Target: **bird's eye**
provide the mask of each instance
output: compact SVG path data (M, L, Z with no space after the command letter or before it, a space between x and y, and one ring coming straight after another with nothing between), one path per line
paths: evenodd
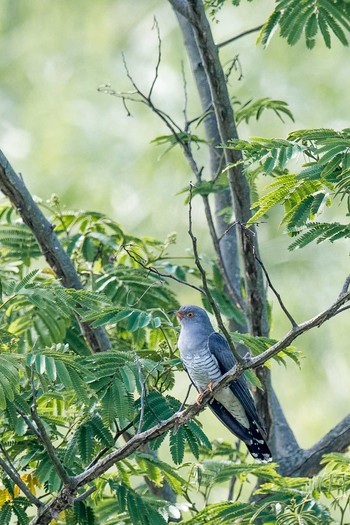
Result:
M194 313L192 312L188 312L187 315L187 317L191 317L190 318L194 317Z

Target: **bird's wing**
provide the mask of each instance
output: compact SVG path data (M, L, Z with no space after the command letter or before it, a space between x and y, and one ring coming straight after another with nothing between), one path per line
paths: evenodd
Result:
M236 364L236 360L231 351L225 338L220 334L214 331L209 337L208 342L210 351L215 357L218 363L221 373L224 374L234 367ZM249 418L256 422L261 429L264 429L256 410L253 398L246 382L245 378L242 376L231 383L230 388L232 392L242 405Z

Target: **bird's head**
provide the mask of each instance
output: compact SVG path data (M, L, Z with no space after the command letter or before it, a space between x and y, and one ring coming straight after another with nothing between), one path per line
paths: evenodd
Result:
M178 310L173 312L179 320L183 328L198 327L211 327L211 323L208 315L205 310L197 306L193 305L184 305Z

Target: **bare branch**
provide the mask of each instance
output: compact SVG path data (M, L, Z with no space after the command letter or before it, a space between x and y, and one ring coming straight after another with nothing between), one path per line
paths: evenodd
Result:
M49 456L52 464L54 467L58 475L64 484L70 484L71 479L67 472L56 453L55 449L48 434L47 433L44 425L37 411L36 393L35 389L34 380L34 368L32 365L31 370L31 381L33 401L32 405L31 410L32 417L36 425L40 441L41 441Z
M102 449L95 457L87 467L87 469L88 469L94 466L98 461L100 459L114 447L110 446ZM117 431L114 436L114 442L116 442L119 438L121 436L128 432L134 425L134 421L129 422L125 427L120 430L117 430Z
M148 271L148 272L164 278L173 280L179 283L189 287L201 293L201 294L205 294L205 291L201 288L194 285L175 276L168 274L162 273L156 268L152 266L148 266L144 261L140 255L135 253L130 250L124 245L123 247L126 252L132 260L133 260L143 268Z
M154 20L153 29L155 28L157 33L158 43L158 54L157 63L155 69L155 73L153 81L149 91L148 98L150 99L152 95L153 90L158 78L158 74L161 61L161 42L159 26L156 17L154 17Z
M20 489L29 501L37 507L39 508L43 506L43 503L38 499L31 492L25 483L20 476L11 462L3 446L0 444L0 448L7 460L7 462L0 457L0 466L3 470L9 477Z
M282 474L286 476L306 476L310 477L318 473L321 467L321 461L324 454L336 451L343 452L349 447L350 441L350 414L349 414L331 430L310 448L302 452L301 456L296 456L297 461L292 466L288 465L283 471Z
M82 501L86 499L93 493L97 490L97 487L95 486L93 486L91 487L83 493L77 497L75 498L75 502L77 502Z
M193 385L191 384L193 383L190 383L185 397L180 407L179 412L181 412L184 408L186 404L191 390Z
M218 44L217 45L218 49L219 48L223 47L245 36L250 34L261 30L263 26L263 24L261 24L261 25L245 31Z
M18 211L24 223L29 227L36 239L47 262L61 281L63 286L67 288L82 289L83 287L79 277L71 260L61 245L54 231L52 226L33 199L22 179L15 172L2 151L0 151L0 190L8 197L12 204ZM100 328L94 329L87 323L80 323L85 337L93 351L102 351L110 348L110 343L104 330Z
M247 241L251 243L255 259L259 264L265 276L269 286L275 295L279 303L281 308L291 323L293 327L297 326L296 322L285 306L281 297L281 296L273 285L266 268L262 261L256 252L256 248L251 238L252 235L255 236L255 232L254 232L241 223L239 223L242 233L246 237Z
M243 360L237 351L235 346L222 320L220 312L214 299L209 289L206 273L201 263L198 252L197 243L197 239L193 233L192 220L192 187L193 189L192 183L190 183L189 194L190 194L189 201L189 228L188 232L192 242L195 263L201 275L203 287L209 302L214 312L217 322L227 341L229 345L231 350L239 364Z
M27 425L28 427L37 438L40 439L40 435L38 431L28 416L16 405L16 410L20 415Z
M202 181L202 169L199 168L193 156L191 149L191 141L182 139L184 135L188 135L167 113L155 106L151 98L152 90L146 96L140 89L130 72L124 54L123 57L123 62L126 74L132 85L135 91L133 93L137 94L140 98L139 102L143 102L162 120L173 136L176 141L182 148L185 157L198 183ZM229 277L227 269L223 258L210 207L209 200L207 195L202 195L206 217L210 233L222 272L228 294L232 302L236 305L238 309L244 312L245 306L240 293L235 288L233 284L233 280ZM111 88L101 90L104 92L121 98L125 100L126 96L122 93L118 93ZM188 130L189 122L185 123L185 130ZM132 97L132 101L139 101ZM159 48L162 42L159 39Z

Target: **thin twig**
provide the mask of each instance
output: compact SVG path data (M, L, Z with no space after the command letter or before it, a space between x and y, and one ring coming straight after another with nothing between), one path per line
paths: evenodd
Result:
M25 412L24 412L16 405L15 404L16 410L25 422L28 427L37 438L38 439L40 439L40 434L30 419Z
M346 306L342 308L339 309L336 314L337 315L345 311L350 309L350 305L349 305L347 306Z
M245 36L250 34L261 30L263 26L263 24L249 30L247 30L216 45L219 48L223 47Z
M235 55L233 59L232 59L226 64L225 65L229 64L228 70L225 74L225 78L227 83L232 72L234 70L237 72L239 72L238 81L241 81L243 78L243 72L240 60L239 59L239 55Z
M114 447L109 446L111 447L106 447L100 451L86 468L88 469L94 466L107 452L111 450ZM132 421L122 429L117 431L114 437L114 442L116 442L119 438L121 436L131 428L134 426L134 422Z
M8 463L0 457L0 466L3 470L9 477L20 489L30 502L34 504L35 506L39 508L43 506L43 503L32 494L28 487L20 477L16 470L8 459ZM4 455L6 454L2 445L1 444L0 447Z
M135 349L134 350L134 357L138 372L138 375L141 389L141 393L140 400L141 406L140 417L137 432L138 435L142 430L142 427L143 423L145 407L145 401L146 393L145 384L143 379L141 367L140 362Z
M233 475L230 479L228 495L227 499L228 501L232 501L233 500L234 488L237 480L237 476Z
M188 399L192 386L193 386L191 382L190 384L187 391L186 395L178 411L181 412L184 408Z
M193 250L195 263L201 275L202 282L203 288L210 304L212 308L218 324L226 339L230 347L230 348L238 363L242 363L242 359L237 351L231 337L224 324L219 310L215 301L211 293L208 285L206 273L201 263L198 251L197 243L197 239L193 233L192 214L192 208L193 186L190 181L189 194L189 209L188 214L189 226L188 233L192 241Z
M297 323L296 322L284 304L281 296L273 285L270 277L265 266L260 258L256 252L256 248L249 235L254 235L254 233L250 230L242 223L236 221L239 225L242 231L242 234L247 238L247 242L251 243L252 248L255 260L257 261L261 268L266 278L268 285L273 292L277 299L279 303L281 308L291 323L292 327L296 327Z
M91 494L97 490L97 487L95 486L93 486L91 487L83 493L77 497L75 498L75 502L79 502L84 500L90 496Z
M188 135L185 127L185 131L166 113L162 110L156 107L153 102L150 95L145 95L140 89L136 83L129 70L124 53L122 55L123 63L127 76L140 99L130 98L135 102L141 102L147 105L163 122L169 130L178 144L182 147L185 157L190 167L198 182L201 182L203 168L199 168L192 154L190 141L183 140L183 134ZM202 197L204 205L205 213L210 233L214 247L223 276L227 292L231 300L243 314L245 311L245 305L241 297L239 292L235 290L229 277L226 269L214 223L210 206L208 196L204 195ZM108 94L125 99L127 94L117 92L110 88L108 90L104 89L103 91ZM179 282L177 278L168 276L172 279ZM187 284L188 286L195 287Z
M153 81L149 91L148 97L149 99L151 98L154 87L158 78L159 67L161 62L161 40L159 26L156 17L154 17L153 29L155 28L157 32L158 44L158 56L157 63L155 69L155 73Z
M275 295L279 303L281 308L291 323L294 328L298 325L294 319L285 306L280 295L275 288L272 283L268 273L261 259L255 254L255 258L261 267L266 278L269 286Z
M201 288L194 285L175 276L168 274L162 273L156 268L152 266L148 266L144 261L140 255L132 251L123 244L123 248L132 260L133 260L143 268L149 272L160 277L173 280L179 283L194 289L202 294L205 294L205 291Z
M184 66L183 60L181 64L181 69L183 81L184 102L183 111L185 125L184 126L185 131L188 132L190 131L191 124L197 120L202 117L198 117L194 120L190 121L189 122L187 113L188 105L188 101L187 84Z
M56 471L58 475L64 484L69 484L72 478L68 474L66 470L60 460L51 441L51 440L47 433L44 425L37 411L36 391L34 381L34 368L32 365L31 370L31 383L33 400L31 410L31 414L34 421L37 427L39 438L45 448Z

